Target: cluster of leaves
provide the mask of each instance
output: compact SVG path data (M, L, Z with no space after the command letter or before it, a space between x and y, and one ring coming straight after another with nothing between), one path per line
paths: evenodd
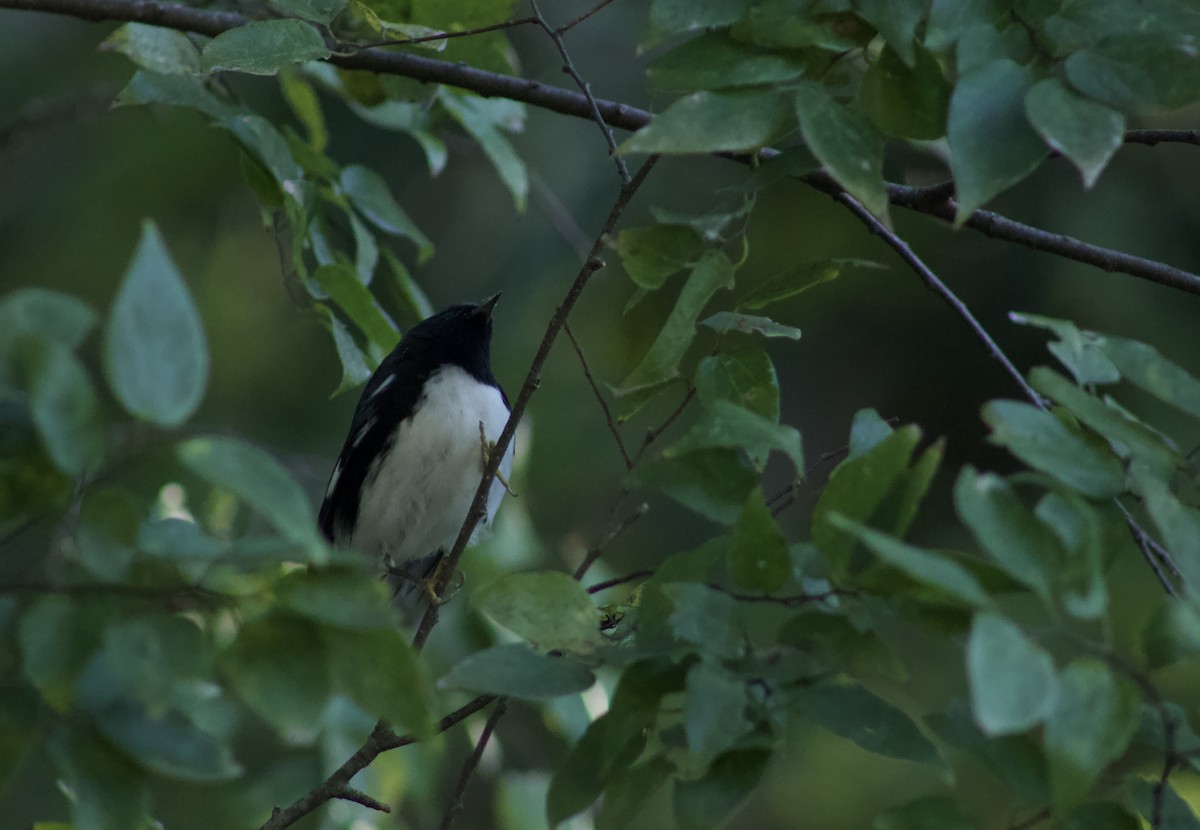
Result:
M687 93L621 147L627 152L694 153L750 151L801 136L795 155L814 159L877 216L887 218L888 198L883 175L886 138L939 143L949 162L957 191L958 221L1035 170L1053 149L1072 161L1090 187L1123 141L1127 116L1179 108L1198 99L1200 64L1193 46L1200 34L1200 15L1192 4L1178 0L1132 3L1116 0L1062 3L1039 0L830 0L709 3L700 8L686 0L655 0L650 11L651 39L703 32L659 56L649 68L650 79L665 88Z

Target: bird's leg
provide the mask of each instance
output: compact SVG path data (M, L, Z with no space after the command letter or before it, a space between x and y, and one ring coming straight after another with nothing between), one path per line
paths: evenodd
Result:
M486 435L485 427L483 421L479 421L479 427L482 457L483 467L486 468L495 449L495 442L488 439ZM502 485L509 495L516 497L508 482L498 468L495 473L495 477Z
M439 558L431 573L420 582L425 593L433 605L440 606L449 600L461 587L464 581L464 577L461 571L457 571L452 578L453 584L447 584L445 593L440 595L435 590L448 558L444 555Z

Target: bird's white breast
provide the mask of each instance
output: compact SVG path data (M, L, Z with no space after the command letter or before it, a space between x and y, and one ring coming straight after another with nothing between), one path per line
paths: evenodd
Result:
M457 366L445 366L433 373L426 382L423 395L410 419L403 423L391 448L372 464L365 480L352 549L387 557L398 563L452 547L469 509L485 465L480 436L481 421L488 441L496 441L510 414L498 389L479 382ZM505 490L500 481L492 481L484 522L490 523ZM511 443L499 468L506 478L511 470L513 449Z

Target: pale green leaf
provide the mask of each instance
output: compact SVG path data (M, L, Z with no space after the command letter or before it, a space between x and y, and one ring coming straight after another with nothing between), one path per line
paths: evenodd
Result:
M543 651L559 650L584 655L594 652L604 641L599 632L601 619L600 611L580 584L565 573L555 571L509 574L479 589L472 595L472 604L482 613Z
M495 646L472 654L457 663L438 683L442 687L501 695L526 700L540 700L583 692L593 685L595 677L585 666L569 658L549 656L536 652L524 644L515 643Z
M1028 638L1020 628L1006 618L992 612L982 612L975 616L967 642L966 659L972 711L975 721L984 733L993 736L1024 732L1045 720L1053 711L1058 680L1052 658L1046 651Z
M206 73L228 70L264 75L273 75L287 65L312 60L323 60L332 54L317 29L303 21L290 18L250 22L219 34L205 46L201 55L201 66Z

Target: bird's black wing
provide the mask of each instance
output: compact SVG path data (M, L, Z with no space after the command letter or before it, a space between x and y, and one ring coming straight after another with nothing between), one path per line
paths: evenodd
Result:
M411 416L419 401L425 382L432 370L424 350L418 344L402 342L380 365L365 387L356 407L349 432L333 471L318 517L319 529L333 543L350 540L357 521L362 489L372 463L388 451L401 422Z

